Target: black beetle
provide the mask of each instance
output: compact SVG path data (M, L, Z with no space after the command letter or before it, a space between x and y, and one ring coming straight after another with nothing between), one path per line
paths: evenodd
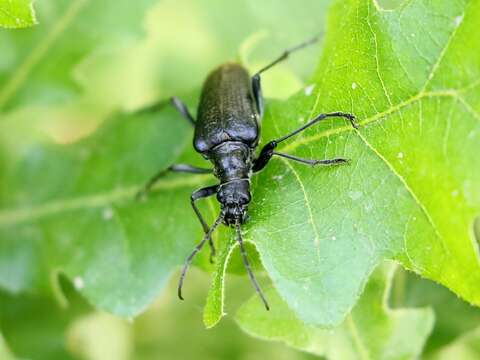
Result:
M219 181L219 185L209 186L195 191L191 196L191 204L205 232L205 236L187 259L180 278L178 288L178 297L183 300L182 287L186 272L194 257L208 240L211 250L211 259L215 254L215 248L211 236L216 227L222 223L235 228L242 257L249 277L268 311L269 306L254 276L247 258L241 234L241 225L246 221L248 205L251 199L250 190L250 181L252 174L262 170L274 155L279 156L308 165L330 165L346 163L348 159L340 158L321 160L305 159L275 151L278 144L294 136L325 118L334 117L342 117L348 119L354 128L357 128L354 115L341 112L320 114L296 130L278 139L270 141L262 148L258 157L254 156L260 139L260 122L264 109L260 74L287 58L293 52L316 42L318 38L316 37L299 45L287 50L270 64L260 70L252 77L242 65L237 63L224 63L211 72L204 83L197 114L196 121L181 100L176 97L170 99L171 104L195 127L193 147L206 159L213 163L213 169L204 169L185 164L177 164L159 172L148 182L138 195L146 194L159 179L169 171L199 174L212 173ZM221 206L221 212L213 225L209 228L195 204L197 200L215 195ZM148 111L158 109L158 105L153 105Z

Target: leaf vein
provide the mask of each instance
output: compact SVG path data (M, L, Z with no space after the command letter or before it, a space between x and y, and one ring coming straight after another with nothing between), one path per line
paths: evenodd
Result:
M380 158L389 168L395 176L399 179L402 184L412 197L426 217L428 221L432 227L438 238L441 240L442 246L446 253L448 253L448 248L446 245L445 240L439 231L437 226L427 210L425 205L423 204L410 186L405 179L383 155L371 144L368 141L357 129L356 132L360 138L368 148Z
M451 43L457 32L460 27L460 23L453 31L449 38L448 39L437 60L433 66L420 92L421 93L425 92L430 82L433 78L437 71L443 59L447 53ZM464 14L460 15L463 20Z
M101 207L123 199L133 198L140 186L131 186L116 189L108 192L91 195L77 198L59 200L33 207L26 207L14 209L8 209L0 211L0 227L6 227L29 221L35 220L46 216L61 212L76 210L84 208L92 208ZM154 190L162 190L173 189L197 185L203 183L209 175L200 175L187 178L179 178L161 182L156 186Z
M405 101L393 106L382 112L379 112L359 122L359 126L365 126L380 120L400 110L401 109L425 98L444 97L461 97L457 94L462 90L449 89L451 90L447 90L421 93L416 95ZM298 147L328 136L354 131L351 126L347 125L324 131L309 137L303 137L299 140L293 142L281 149L286 151L295 149Z
M367 24L371 33L373 37L375 48L375 50L376 72L380 82L385 95L391 107L393 105L389 95L382 77L380 73L380 69L378 49L378 44L377 35L373 29L370 19L370 1L367 8L368 12L367 17Z
M291 164L287 160L282 158L282 160L286 165L292 172L299 184L303 194L305 200L305 204L308 212L310 223L312 227L315 236L314 240L314 244L318 261L320 261L320 253L319 244L320 238L318 230L315 223L313 213L307 193L303 183L298 173Z

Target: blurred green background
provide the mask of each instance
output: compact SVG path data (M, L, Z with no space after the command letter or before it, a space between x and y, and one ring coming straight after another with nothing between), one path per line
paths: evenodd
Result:
M314 356L296 351L280 343L274 343L257 340L243 333L230 317L226 317L218 326L210 330L205 330L202 320L202 311L209 282L209 275L193 269L189 276L187 301L181 303L176 296L176 275L160 298L142 315L133 321L122 320L109 314L92 311L68 284L64 284L69 301L69 307L62 309L53 299L30 296L19 296L15 297L2 293L0 297L0 322L9 346L22 359L116 359L120 360L127 359L151 360L156 359L256 359L275 358L280 360L287 359L314 359ZM248 298L251 290L247 278L231 276L228 280L227 291L230 299L235 299L236 304L228 303L227 313L237 305Z
M0 156L0 164L16 160L5 154L13 148L19 149L33 138L46 137L60 143L68 143L88 135L116 110L131 111L172 95L189 95L198 91L205 76L215 66L229 59L240 58L252 71L267 63L289 46L324 31L329 0L247 0L235 1L207 0L176 0L140 1L133 7L128 1L38 0L35 4L39 25L25 30L0 30L0 138L3 152ZM282 343L259 340L244 334L229 315L214 329L204 330L202 312L210 280L209 274L193 268L188 279L188 298L184 303L176 300L176 273L160 297L139 318L129 321L93 310L64 278L60 280L62 297L35 293L0 292L0 359L86 359L90 360L157 359L312 359L317 357L291 349ZM461 302L447 290L398 270L390 302L393 307L418 307L433 305L439 317L427 346L427 355L451 345L443 358L475 359L480 353L478 327L480 319L478 311ZM302 87L317 64L321 46L308 49L264 76L264 88L266 97L284 99ZM231 275L227 279L227 313L231 313L251 295L252 290L247 278ZM382 1L385 7L394 8L401 1ZM1 207L9 205L0 200ZM16 269L7 269L13 275Z

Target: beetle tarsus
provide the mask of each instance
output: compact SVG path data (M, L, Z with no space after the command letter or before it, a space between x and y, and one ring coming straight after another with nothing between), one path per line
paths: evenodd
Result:
M179 280L177 292L179 299L184 300L182 294L182 290L185 277L188 269L191 263L198 252L200 252L207 240L210 239L213 232L223 220L225 214L223 210L216 220L214 224L210 227L208 231L204 236L201 242L197 244L192 253L187 258L181 273L180 279Z
M267 311L270 310L269 304L264 295L251 269L251 267L247 257L246 251L244 247L244 243L242 238L241 231L240 223L238 220L235 225L237 234L237 240L239 244L242 257L245 267L252 283L257 293L261 299Z

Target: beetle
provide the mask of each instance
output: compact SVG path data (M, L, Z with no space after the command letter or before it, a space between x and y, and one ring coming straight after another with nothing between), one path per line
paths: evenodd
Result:
M251 269L242 238L241 227L247 220L248 205L251 201L250 182L252 175L262 170L269 162L273 156L278 156L307 165L334 165L349 162L343 158L316 160L306 159L275 151L278 145L323 120L327 118L336 117L347 119L353 127L357 128L354 115L342 112L324 113L318 115L299 128L284 136L266 143L256 157L256 151L260 138L261 121L264 110L264 103L261 87L261 74L282 61L287 59L289 55L318 41L318 36L284 51L278 58L251 76L245 67L235 62L229 62L221 65L210 73L203 84L196 119L192 116L184 103L178 97L172 97L169 101L194 128L193 145L196 151L213 164L213 169L200 168L185 164L175 164L153 176L136 196L140 197L147 194L158 180L168 172L179 172L197 174L213 174L218 180L219 184L202 188L191 194L191 205L204 230L204 236L186 260L178 284L178 297L183 301L182 288L186 273L194 257L208 241L211 251L211 261L215 255L215 249L212 239L212 233L222 223L235 229L242 258L251 282L267 310L269 305ZM220 204L221 212L211 227L208 226L196 204L198 200L209 197L215 195ZM153 105L150 110L159 108Z

